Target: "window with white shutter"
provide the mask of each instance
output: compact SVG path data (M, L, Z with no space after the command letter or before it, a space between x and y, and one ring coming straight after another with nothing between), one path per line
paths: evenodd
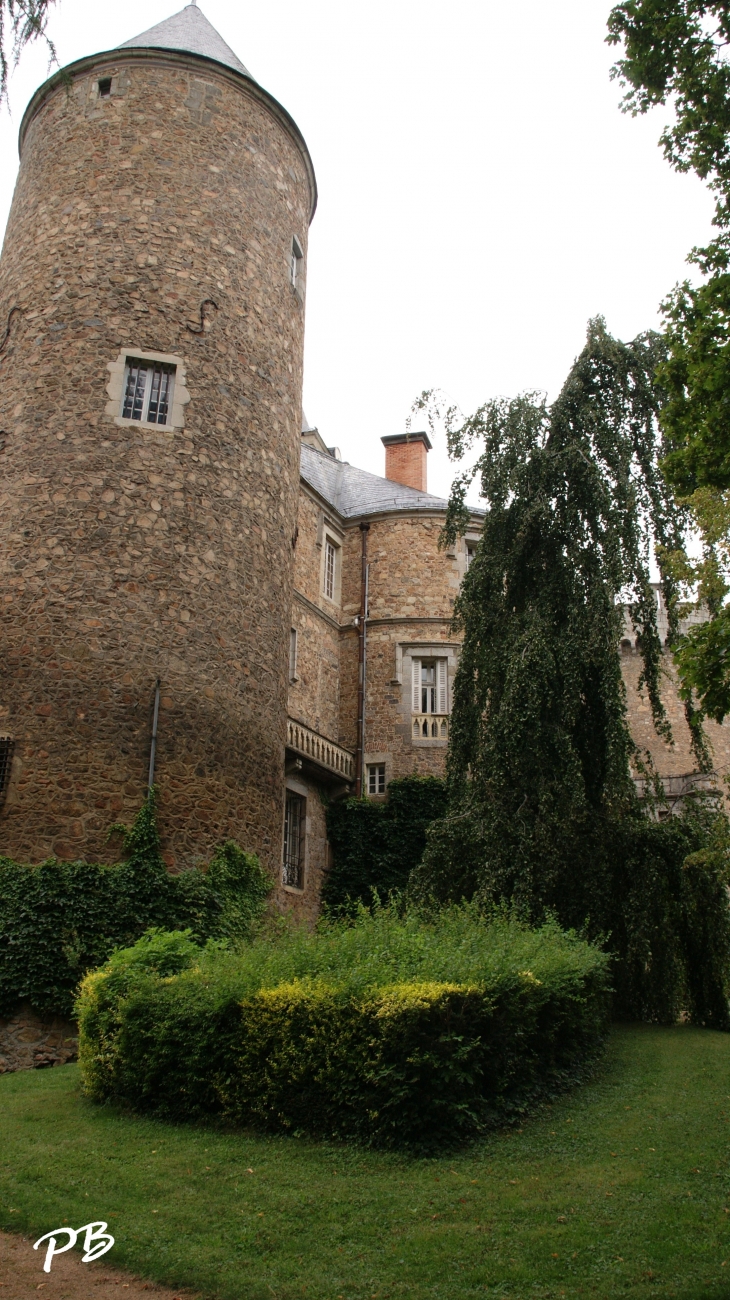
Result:
M414 658L412 661L412 710L415 715L421 712L421 660Z
M449 712L448 691L448 658L412 658L412 735L420 739L443 740L448 739L448 724L447 717Z
M437 679L437 710L440 715L446 715L448 711L447 666L447 659L436 659Z

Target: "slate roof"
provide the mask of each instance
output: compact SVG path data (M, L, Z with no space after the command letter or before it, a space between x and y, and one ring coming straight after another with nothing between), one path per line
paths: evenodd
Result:
M396 483L359 469L302 443L301 448L301 477L345 519L365 515L404 510L445 511L448 504L445 500Z
M230 67L254 80L250 73L200 10L195 3L189 3L185 8L144 32L122 43L118 48L140 47L145 48L160 48L194 53Z

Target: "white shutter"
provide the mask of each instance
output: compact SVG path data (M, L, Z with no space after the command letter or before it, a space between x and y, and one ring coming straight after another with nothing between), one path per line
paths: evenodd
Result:
M421 659L412 658L412 713L421 714Z
M440 714L448 714L447 669L447 659L439 659L436 661L437 671L437 712Z

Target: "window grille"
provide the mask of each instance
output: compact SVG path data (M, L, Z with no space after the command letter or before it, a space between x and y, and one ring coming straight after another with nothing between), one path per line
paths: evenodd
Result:
M9 783L14 747L14 739L10 737L0 737L0 799L1 801L7 789Z
M306 801L303 797L287 790L285 808L282 880L284 885L298 889L303 888L304 818Z
M372 796L385 794L386 787L385 776L385 764L368 765L368 794Z
M291 681L296 680L297 658L297 629L291 627L290 635L289 670L289 676Z
M335 596L336 562L336 547L327 539L325 549L325 579L324 586L326 598L334 600Z
M123 418L161 425L167 425L172 393L172 387L175 367L158 363L129 359L127 363L122 411Z

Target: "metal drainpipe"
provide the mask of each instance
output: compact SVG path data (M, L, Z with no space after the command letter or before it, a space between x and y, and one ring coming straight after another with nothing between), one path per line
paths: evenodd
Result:
M156 684L152 729L148 778L148 792L152 790L154 783L154 777L157 733L160 698L160 679L157 679Z
M367 560L367 543L370 524L361 524L361 606L358 620L359 642L358 695L357 747L356 758L356 790L359 796L364 796L365 715L366 681L366 631L368 607L368 588L369 568Z

